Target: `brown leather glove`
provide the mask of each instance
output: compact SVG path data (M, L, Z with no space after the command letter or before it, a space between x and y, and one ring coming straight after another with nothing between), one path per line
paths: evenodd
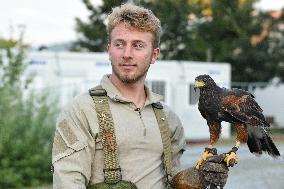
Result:
M207 188L214 189L220 187L218 188L223 188L225 185L227 180L228 174L229 169L223 161L226 156L225 154L221 154L219 155L215 155L207 159L201 166L199 173L200 180L202 184L203 188Z
M227 180L228 174L228 168L223 161L226 155L225 154L221 154L219 155L214 155L206 160L201 166L198 171L195 167L189 168L180 172L172 178L172 183L171 183L174 189L202 189L207 188L214 189L220 187L218 188L223 188L225 185ZM216 153L217 154L217 150Z

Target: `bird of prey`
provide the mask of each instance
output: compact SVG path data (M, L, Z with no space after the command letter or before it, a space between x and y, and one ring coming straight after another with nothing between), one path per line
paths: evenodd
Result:
M266 121L261 108L255 100L253 95L245 90L233 88L231 90L219 87L209 75L200 75L195 78L195 87L200 89L200 94L198 108L203 118L206 119L210 134L210 143L201 158L197 163L196 168L198 169L202 162L212 155L211 150L214 149L213 146L218 140L221 132L221 122L224 121L233 124L236 129L237 136L235 145L230 152L227 153L227 156L224 161L226 162L227 166L233 166L238 160L236 153L239 147L240 143L247 143L249 149L251 153L257 154L261 155L264 151L273 157L277 157L281 155L267 132L267 128L270 127L269 123Z

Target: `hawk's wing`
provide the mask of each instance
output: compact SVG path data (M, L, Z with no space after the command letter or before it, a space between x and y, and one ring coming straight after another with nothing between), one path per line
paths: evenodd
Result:
M254 100L252 95L249 93L245 91L237 89L234 89L230 91L222 98L221 102L221 106L224 111L228 113L241 122L252 125L266 126L270 125L266 122L264 117L262 113L262 110L255 100Z

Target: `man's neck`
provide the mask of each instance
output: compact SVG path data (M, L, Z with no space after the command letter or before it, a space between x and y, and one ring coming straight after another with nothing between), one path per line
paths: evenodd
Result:
M129 83L131 84L121 82L119 79L110 75L110 79L113 84L119 91L123 96L133 102L137 108L142 108L144 105L147 97L146 92L144 86L145 81L143 80L138 81L135 83Z

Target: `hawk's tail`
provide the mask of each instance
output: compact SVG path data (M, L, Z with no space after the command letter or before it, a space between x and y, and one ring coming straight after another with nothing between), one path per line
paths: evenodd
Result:
M261 127L249 126L247 127L248 131L248 139L247 144L251 153L262 154L263 152L267 152L270 156L276 157L281 155L280 154L277 148L273 142L271 138L265 129Z

